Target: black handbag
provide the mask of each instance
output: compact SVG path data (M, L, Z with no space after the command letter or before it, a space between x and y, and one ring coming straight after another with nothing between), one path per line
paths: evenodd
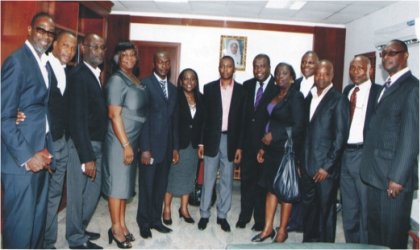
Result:
M276 176L273 185L274 192L278 199L284 202L296 202L300 201L299 178L296 166L295 165L293 146L292 135L292 127L286 127L288 138L285 144L285 152L281 162Z
M198 163L196 177L193 190L190 194L188 202L191 206L200 206L202 190L202 186L204 177L204 164L203 160L199 160ZM217 198L216 191L214 185L213 194L212 192L211 206L213 206Z

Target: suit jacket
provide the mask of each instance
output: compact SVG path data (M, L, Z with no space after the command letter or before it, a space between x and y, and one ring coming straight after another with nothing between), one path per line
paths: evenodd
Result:
M204 146L204 154L207 156L214 157L217 155L219 148L221 136L222 118L223 113L222 109L222 105L220 85L220 79L209 83L204 86L204 97L205 117L204 128L202 134L202 143ZM237 148L238 149L242 149L242 144L244 133L245 106L247 95L246 91L241 84L234 82L234 86L231 101L228 120L228 132L227 134L228 160L233 162Z
M69 130L75 146L77 150L80 161L84 163L96 160L96 157L90 141L97 141L102 142L104 138L106 131L108 116L107 107L104 88L101 87L97 79L93 73L84 62L80 62L70 73L67 80L67 85L69 97Z
M407 72L391 85L389 89L385 91L379 103L376 102L371 120L369 124L363 151L360 171L362 180L376 188L383 190L387 190L389 179L404 186L403 191L412 191L418 189L418 166L417 157L419 153L419 80L413 76L411 72ZM378 92L378 97L382 90Z
M257 108L254 111L254 99L256 90L257 80L253 78L244 82L243 86L246 91L248 95L245 110L245 130L244 134L247 135L244 141L244 150L248 149L256 154L257 154L260 147L261 141L264 135L264 130L266 123L264 120L266 113L266 108L269 102L276 96L280 89L275 85L275 79L272 75L271 78L267 85Z
M28 173L25 168L21 166L31 158L37 152L45 148L46 144L49 152L54 155L54 150L50 132L46 143L46 115L49 119L48 107L47 109L49 90L46 85L36 59L28 46L25 44L7 58L2 67L1 72L1 159L1 172L5 174L23 174ZM18 125L15 124L18 109L25 113L26 119ZM51 169L55 170L55 160L51 164ZM51 77L51 73L49 73L49 78Z
M193 148L197 150L201 135L202 126L204 119L204 107L202 101L204 96L200 93L197 94L200 96L195 96L196 106L196 112L194 118L191 116L191 112L185 95L183 90L179 88L178 95L179 129L179 145L180 149L184 149L188 147L191 142Z
M296 90L300 91L301 81L302 83L303 76L299 78L295 80L296 81L292 84L292 88L293 86Z
M306 118L308 122L305 138L303 166L309 176L314 176L321 166L333 178L338 178L341 155L348 138L349 128L349 115L350 117L349 103L348 98L332 87L325 95L316 109L311 121L309 121L312 97L311 92L306 100Z
M290 88L283 101L276 104L270 116L266 107L263 121L267 124L269 120L270 122L268 130L272 135L272 141L268 147L260 141L261 148L272 148L278 151L284 151L285 142L288 140L287 127L292 127L292 133L293 145L296 155L299 155L298 151L300 147L305 127L305 102L302 93L294 88ZM265 125L264 127L264 133L265 131Z
M369 94L367 108L365 117L365 121L363 133L363 138L366 138L366 135L367 129L371 119L375 103L376 103L378 93L381 88L381 86L375 83L372 83ZM343 93L347 98L349 94L351 89L356 86L354 85L356 84L350 84L345 87Z
M161 86L153 73L152 75L141 80L141 84L145 85L149 95L149 114L146 122L144 123L142 132L140 138L140 148L141 152L150 151L155 162L159 163L163 161L168 147L173 150L179 150L178 125L178 115L176 111L176 108L178 96L177 89L171 82L167 81L168 93L168 100L165 99Z

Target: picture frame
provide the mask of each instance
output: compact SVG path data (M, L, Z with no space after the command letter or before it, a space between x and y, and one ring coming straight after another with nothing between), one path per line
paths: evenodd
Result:
M247 37L237 36L229 36L223 35L221 36L220 45L220 58L227 55L227 56L231 56L234 60L235 64L235 67L237 71L245 71L246 67L247 42Z

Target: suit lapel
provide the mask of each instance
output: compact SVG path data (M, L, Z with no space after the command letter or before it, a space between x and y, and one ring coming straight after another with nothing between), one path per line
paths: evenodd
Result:
M45 81L38 63L37 58L34 58L34 56L32 52L29 47L25 44L23 45L26 53L28 58L31 58L29 59L33 61L28 63L34 66L37 70L35 70L37 78L39 83L42 84L43 88L47 90L48 89L46 85L46 84L50 85L49 83L45 83Z
M404 74L400 77L391 85L389 89L384 92L379 102L376 101L375 109L382 103L384 99L385 99L389 96L400 87L400 86L404 81L405 79L411 75L411 71L408 71L408 72ZM384 88L384 85L378 93L376 100L378 100L378 99Z
M317 115L329 101L333 96L334 94L334 87L332 87L326 94L322 99L318 106L317 107L314 113L310 122L310 123L315 119ZM310 106L309 108L309 113L310 111Z
M274 78L272 75L271 78L264 92L257 108L255 111L255 112L260 109L263 108L263 109L266 108L266 105L262 105L262 104L270 102L272 100L269 100L272 95L271 94L275 91L276 87L276 86L274 83ZM254 87L254 92L255 90L255 85ZM255 92L254 95L255 97Z
M152 85L162 98L162 99L166 101L165 97L163 93L163 91L158 80L156 78L154 74L153 73L150 77L152 78ZM168 89L169 97L167 98L170 98L171 97L173 93L169 93L169 87Z
M87 70L89 75L90 75L91 78L93 78L92 81L96 85L96 89L97 87L101 93L103 89L101 86L103 85L98 81L98 80L94 73L92 71L85 63L86 62L81 62L83 68L84 66L85 70Z

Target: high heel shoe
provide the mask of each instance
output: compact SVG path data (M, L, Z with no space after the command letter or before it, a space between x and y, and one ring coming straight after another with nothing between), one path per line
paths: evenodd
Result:
M191 217L189 218L185 217L182 213L180 207L178 211L179 213L179 218L183 217L181 218L183 218L185 222L190 223L195 223L195 222Z
M268 238L270 237L272 240L275 235L275 230L271 230L273 231L268 235L262 238L261 239L260 234L255 235L252 239L251 241L254 242L262 242Z
M277 241L275 238L272 242L273 243L284 243L288 238L288 233L286 233L286 236L284 240L280 242L281 241Z
M135 241L135 239L132 233L128 233L130 234L125 234L125 237L127 241L131 242Z
M112 228L110 228L108 232L109 240L109 244L111 244L113 240L115 241L118 247L118 248L125 249L132 248L132 247L127 240L122 242L121 242L115 238L115 237L112 232Z
M172 219L170 218L169 220L165 220L164 217L164 212L162 215L163 222L164 224L170 226L168 225L172 225Z

